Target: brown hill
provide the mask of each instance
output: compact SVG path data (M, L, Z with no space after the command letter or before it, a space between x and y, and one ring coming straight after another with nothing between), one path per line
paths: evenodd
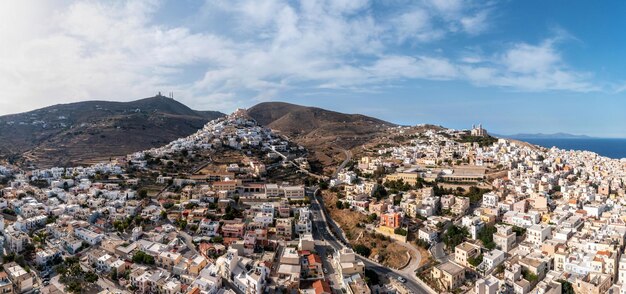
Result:
M0 155L25 166L32 164L38 167L46 167L54 165L69 165L94 161L163 145L177 138L189 135L203 126L206 122L224 115L219 112L193 110L178 101L162 96L153 97L129 102L91 101L56 105L24 113L0 116Z
M314 107L301 106L282 102L265 102L256 105L247 110L248 114L260 124L268 127L286 136L313 151L313 158L321 161L324 166L331 165L341 159L342 149L351 149L366 143L381 134L387 129L396 125L382 120L358 114L346 114Z

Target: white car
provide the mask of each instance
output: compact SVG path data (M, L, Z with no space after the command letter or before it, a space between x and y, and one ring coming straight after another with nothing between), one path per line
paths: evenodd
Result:
M398 276L397 279L399 281L402 283L405 283L406 281L406 279L400 276Z
M328 274L328 270L325 268L323 268L323 270L324 274Z

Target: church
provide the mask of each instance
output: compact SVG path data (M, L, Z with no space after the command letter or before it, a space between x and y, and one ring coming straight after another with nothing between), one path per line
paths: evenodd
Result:
M476 127L476 125L472 125L471 134L472 136L476 136L483 137L488 135L487 131L482 127L482 124L478 124Z

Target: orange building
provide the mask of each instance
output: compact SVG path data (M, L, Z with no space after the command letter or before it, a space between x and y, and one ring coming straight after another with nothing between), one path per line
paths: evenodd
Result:
M385 226L393 228L399 228L401 224L401 218L399 213L386 213L381 215L381 220L380 224L381 226Z

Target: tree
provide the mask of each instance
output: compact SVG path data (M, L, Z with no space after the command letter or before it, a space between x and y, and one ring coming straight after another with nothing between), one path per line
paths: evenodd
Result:
M575 292L573 287L571 283L565 280L560 279L556 281L562 284L561 294L574 294Z
M478 232L477 237L478 239L482 241L484 247L490 250L494 249L496 246L495 242L493 240L493 234L495 234L497 230L494 225L492 226L488 225Z
M16 257L15 253L11 253L13 252L6 254L3 259L4 263L9 263L15 261L15 257Z
M358 254L367 257L371 254L371 249L368 247L364 245L360 244L354 246L354 251Z
M184 230L187 226L187 221L183 219L177 219L175 223L177 224L180 229L180 230Z
M396 235L407 236L408 233L407 230L400 228L396 228L394 231L394 232Z
M190 202L185 205L185 209L193 209L197 207L198 205L199 204L192 202Z
M483 259L483 255L481 254L475 257L469 257L468 259L468 263L475 267L476 267L482 263Z
M473 204L477 203L481 201L484 194L490 191L489 189L481 189L475 186L471 186L467 194L464 195L469 198L470 198L470 202Z
M118 279L118 275L117 270L116 268L112 268L111 272L110 273L110 278L112 281L116 281Z
M444 234L442 239L447 248L451 249L462 243L469 234L466 228L457 226L455 225L451 225Z
M94 271L90 271L85 274L85 281L89 283L94 283L99 279L98 275L93 272Z
M523 269L522 271L522 275L524 278L525 279L532 283L533 282L538 280L538 279L537 275L534 274L526 269Z
M365 277L365 281L370 285L378 285L380 282L378 274L374 271L370 269L365 269L365 273L364 271Z
M155 262L154 257L151 256L142 251L138 251L133 255L132 260L135 263L151 265L155 264Z
M344 207L343 202L339 200L337 200L336 203L336 208L339 209L343 209Z
M513 226L512 231L516 233L516 237L517 235L518 237L524 235L526 233L526 229L521 227L515 226Z
M377 185L376 189L373 191L372 196L378 200L379 200L387 196L388 194L385 188L386 187L380 186L382 185Z
M430 245L430 243L429 242L422 239L419 239L415 240L416 245L420 247L425 249L429 249Z
M163 208L168 209L172 208L174 205L175 204L171 201L168 201L163 204Z
M319 188L323 190L324 190L328 189L329 185L326 181L323 181L319 183Z
M73 293L80 293L83 291L85 282L90 283L94 283L98 280L99 276L92 271L84 272L76 257L72 257L70 258L66 258L65 263L59 264L56 269L56 272L60 274L59 281L65 285L65 291Z
M148 194L147 190L143 189L142 189L138 191L138 195L139 199L143 199L147 198Z
M386 181L384 184L384 186L392 190L399 191L407 191L411 189L412 187L409 183L405 183L403 179L399 179L399 180Z

